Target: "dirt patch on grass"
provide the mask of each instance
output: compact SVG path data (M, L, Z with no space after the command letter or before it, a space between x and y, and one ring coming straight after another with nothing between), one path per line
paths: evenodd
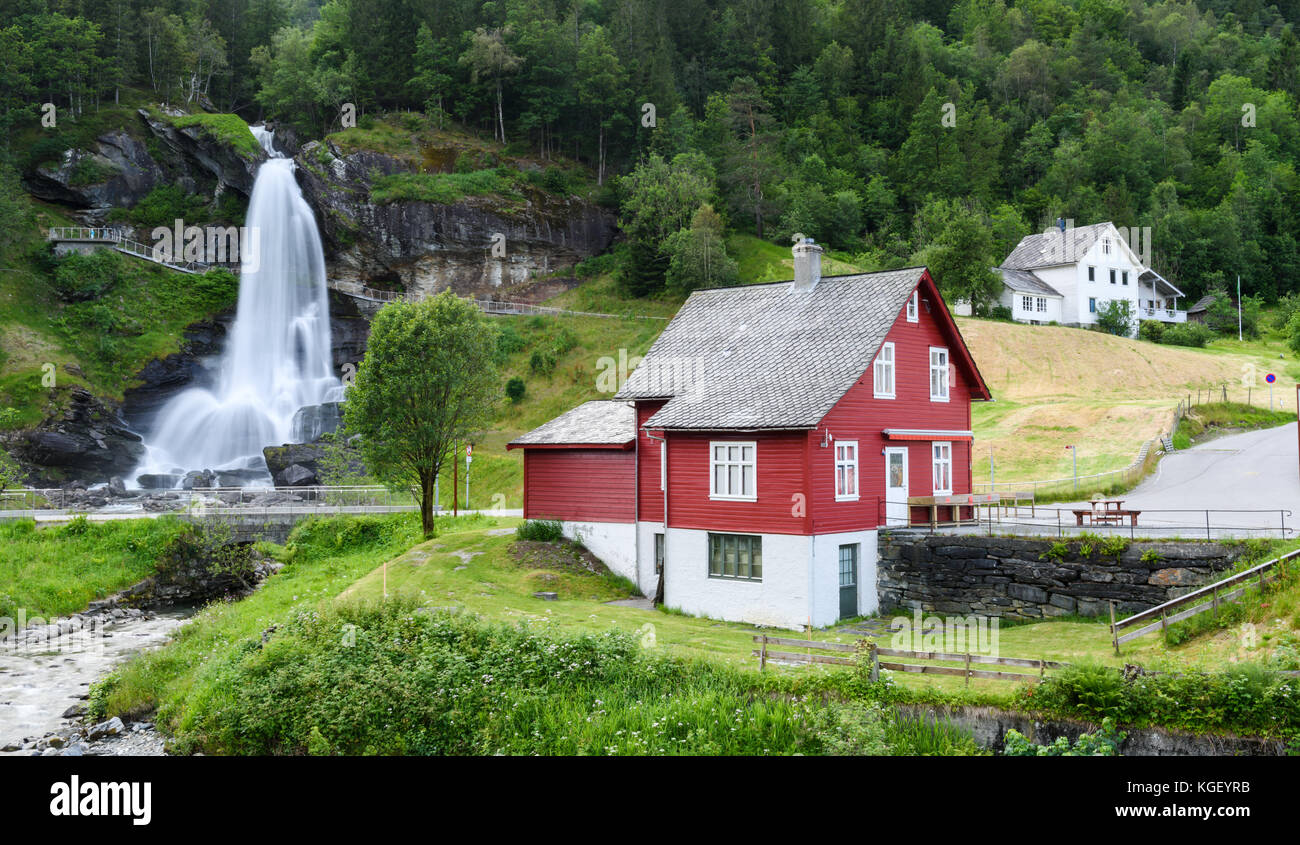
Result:
M570 542L546 542L521 540L513 543L509 548L510 558L521 566L532 569L546 569L569 573L596 575L604 575L610 572L603 562L589 551Z

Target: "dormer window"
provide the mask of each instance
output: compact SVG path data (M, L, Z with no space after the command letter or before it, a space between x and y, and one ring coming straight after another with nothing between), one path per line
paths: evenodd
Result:
M919 296L919 291L913 291L913 292L907 303L906 316L906 321L914 323L919 322L919 310L918 306Z

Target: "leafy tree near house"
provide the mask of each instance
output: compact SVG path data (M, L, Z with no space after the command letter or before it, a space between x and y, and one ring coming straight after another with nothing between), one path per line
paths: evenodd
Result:
M392 302L379 311L373 323L367 353L347 394L344 415L346 435L361 434L360 453L373 476L393 488L408 488L419 500L424 535L434 536L434 484L445 461L455 459L455 449L489 424L501 385L495 361L496 334L484 315L473 305L447 290L435 297L417 302Z
M666 240L664 248L671 258L666 278L666 287L673 292L686 293L695 289L735 284L738 278L738 264L728 254L725 246L723 221L710 204L704 204L696 211L692 218L690 227L681 229Z
M1097 323L1100 328L1107 333L1123 337L1132 336L1135 317L1132 303L1126 299L1117 299L1103 302L1098 306L1097 315Z

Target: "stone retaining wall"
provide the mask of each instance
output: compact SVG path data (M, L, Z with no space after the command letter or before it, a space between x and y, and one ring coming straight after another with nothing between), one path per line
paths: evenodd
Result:
M1238 544L1199 542L1131 542L1119 555L1103 555L1099 541L1089 556L1081 554L1079 540L1067 538L1069 551L1059 561L1050 554L1057 540L1016 538L890 533L880 532L877 586L881 608L915 608L942 613L973 614L1018 618L1039 618L1072 614L1092 616L1108 613L1108 601L1115 600L1118 612L1133 613L1177 597L1210 580L1212 575L1231 568L1244 549Z

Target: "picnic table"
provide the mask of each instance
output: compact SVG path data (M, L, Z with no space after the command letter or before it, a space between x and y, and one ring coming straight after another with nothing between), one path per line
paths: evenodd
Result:
M1076 509L1072 511L1076 518L1076 526L1083 526L1086 519L1089 524L1112 524L1121 525L1127 519L1132 526L1136 526L1141 510L1127 509L1123 508L1123 500L1117 499L1099 499L1093 501L1091 509Z

